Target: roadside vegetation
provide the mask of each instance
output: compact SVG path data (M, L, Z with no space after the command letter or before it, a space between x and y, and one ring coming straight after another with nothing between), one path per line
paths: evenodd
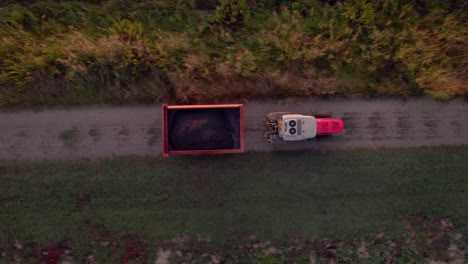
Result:
M172 263L208 263L212 257L224 259L226 263L284 263L285 258L300 263L310 263L311 258L323 261L334 259L339 262L380 263L419 263L433 261L463 261L466 242L468 213L464 202L467 198L468 147L463 147L421 148L339 151L325 152L249 153L241 155L197 156L164 158L119 157L94 161L51 161L36 163L5 161L0 162L0 263L10 263L17 257L32 263L34 259L72 258L81 263L119 262L123 259L149 258L151 264L157 256L171 253Z
M166 1L134 0L46 1L2 1L0 5L0 107L56 104L107 103L174 101L180 103L218 102L267 97L332 96L390 96L403 97L426 94L441 99L447 99L463 94L467 89L467 12L464 1L452 0L404 1L400 0L378 1L354 0L350 1L330 0L190 0Z

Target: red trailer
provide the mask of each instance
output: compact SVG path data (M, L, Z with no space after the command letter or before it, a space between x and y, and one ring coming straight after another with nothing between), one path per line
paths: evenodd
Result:
M162 104L162 127L163 149L163 156L168 157L169 155L184 154L211 154L234 153L240 153L244 152L244 137L243 104L197 105L174 105Z

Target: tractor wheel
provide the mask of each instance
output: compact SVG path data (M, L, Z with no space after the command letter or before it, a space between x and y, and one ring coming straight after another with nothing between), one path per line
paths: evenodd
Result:
M316 118L328 118L332 117L332 113L330 112L318 112L311 114Z

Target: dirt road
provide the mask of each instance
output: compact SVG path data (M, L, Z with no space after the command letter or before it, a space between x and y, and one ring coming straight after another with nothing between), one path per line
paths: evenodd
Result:
M304 149L326 150L331 149L345 149L363 147L400 147L468 144L468 103L461 99L448 102L439 102L426 98L406 100L394 100L337 99L329 100L310 99L287 103L270 100L245 103L245 147L247 151L274 151ZM80 107L68 109L56 109L37 111L28 110L0 112L0 159L31 159L35 160L46 159L109 157L115 155L161 155L161 120L160 105L146 106L104 107ZM269 145L262 136L261 126L264 115L272 111L288 111L307 114L313 111L332 111L334 117L343 119L345 126L344 134L309 142L298 142L279 145Z

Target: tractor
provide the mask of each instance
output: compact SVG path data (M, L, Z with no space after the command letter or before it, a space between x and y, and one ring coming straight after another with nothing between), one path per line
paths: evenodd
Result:
M320 112L309 115L304 115L287 112L273 112L266 115L265 120L265 124L266 132L264 136L267 138L270 143L284 143L292 141L301 141L314 139L321 136L326 136L342 132L343 128L344 128L343 121L339 119L331 119L331 112Z

